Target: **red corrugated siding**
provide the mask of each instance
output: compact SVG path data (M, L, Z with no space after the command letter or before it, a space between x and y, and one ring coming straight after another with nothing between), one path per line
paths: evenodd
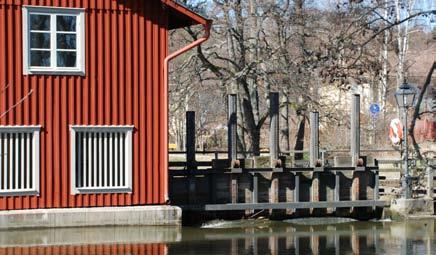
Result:
M86 1L56 0L26 0L20 1L0 0L0 112L4 112L32 90L34 91L26 100L0 119L0 125L42 125L41 137L40 196L10 197L0 197L0 210L11 209L101 206L159 204L164 203L163 164L167 157L162 157L165 148L161 138L167 134L161 112L166 108L163 104L163 65L167 50L168 34L166 29L168 17L159 0L127 1L103 0ZM40 75L24 76L22 68L22 18L21 5L36 5L86 8L86 76L56 76ZM135 125L133 153L133 194L70 195L69 125Z

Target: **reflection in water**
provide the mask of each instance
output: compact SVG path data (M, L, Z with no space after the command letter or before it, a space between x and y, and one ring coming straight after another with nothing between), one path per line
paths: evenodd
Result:
M208 228L185 227L181 228L160 227L92 228L71 229L14 231L0 232L0 255L7 254L151 254L161 255L170 254L204 254L208 255L219 254L278 254L319 254L324 255L335 254L436 254L435 229L435 221L431 220L400 222L354 222L335 224L330 222L311 225L268 221L264 220L246 220L228 223L215 224Z
M166 226L154 227L135 227L99 227L77 228L68 228L36 229L16 230L0 231L0 247L25 246L43 246L47 245L54 246L70 245L93 244L135 243L162 243L175 242L181 240L181 227L170 227Z
M122 254L155 255L162 255L166 254L166 248L165 244L103 244L97 245L78 245L48 246L40 246L22 247L0 248L0 255L37 254L46 255L68 254L69 255L98 255L105 254L109 255L116 254Z
M183 254L187 253L202 254L208 254L211 250L215 254L321 254L325 255L330 254L376 254L382 251L377 249L377 241L380 237L380 233L383 232L382 225L364 223L363 225L356 224L344 224L321 226L281 226L261 227L257 226L241 230L235 229L224 229L216 230L206 234L199 240L184 240L180 243L169 244L169 254Z

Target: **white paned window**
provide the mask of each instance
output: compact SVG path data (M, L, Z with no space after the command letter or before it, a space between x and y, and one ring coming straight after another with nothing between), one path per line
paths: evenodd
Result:
M40 131L40 126L0 126L0 196L39 195L39 169L40 145L39 141Z
M71 126L71 158L72 194L89 193L128 193L132 191L132 138L133 126Z
M84 9L23 6L23 62L24 74L68 74L85 75L85 20Z

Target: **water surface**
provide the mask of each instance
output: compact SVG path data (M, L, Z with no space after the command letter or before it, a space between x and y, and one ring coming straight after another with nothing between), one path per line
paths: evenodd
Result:
M208 255L221 254L319 254L323 255L334 254L436 254L435 219L398 222L361 222L342 219L327 219L300 219L287 222L277 222L265 220L217 221L210 222L200 227L115 227L50 229L9 231L0 231L0 255L5 254L152 254L204 254Z

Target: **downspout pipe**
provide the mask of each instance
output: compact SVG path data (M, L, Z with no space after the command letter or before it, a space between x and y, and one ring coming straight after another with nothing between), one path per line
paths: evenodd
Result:
M163 93L165 96L163 97L164 113L163 120L164 118L164 137L163 146L164 144L163 158L162 163L163 161L164 175L164 197L166 202L169 202L169 194L168 183L169 181L168 176L169 166L168 137L169 133L168 132L169 128L168 124L169 104L168 100L169 78L169 62L175 58L188 51L195 47L200 45L209 39L212 25L212 21L208 20L203 26L204 30L204 35L200 38L188 45L174 52L167 56L164 60L164 82Z

